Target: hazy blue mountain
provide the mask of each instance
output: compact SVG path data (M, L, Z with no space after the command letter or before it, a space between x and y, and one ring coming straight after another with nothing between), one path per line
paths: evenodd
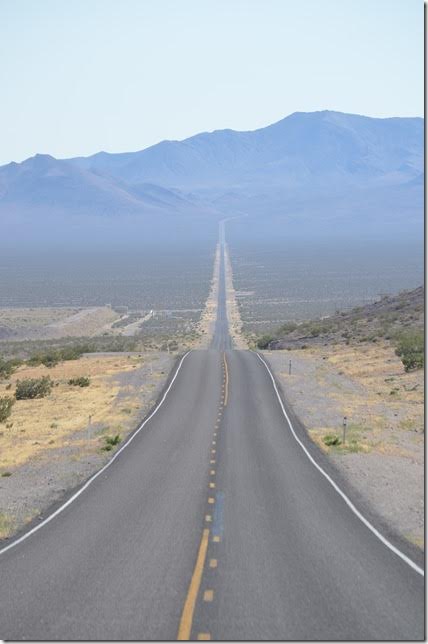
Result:
M88 158L73 160L79 166L109 174L130 183L139 182L150 182L184 190L220 189L259 185L275 185L292 188L305 185L320 186L340 181L353 185L366 185L368 181L380 183L398 183L410 180L423 171L423 120L419 118L399 118L379 119L328 111L311 113L295 113L270 126L250 132L240 132L225 130L199 134L183 141L164 141L139 152L122 154L100 153Z
M88 213L109 215L146 210L162 210L166 207L191 209L192 205L188 200L167 189L148 184L130 185L111 176L105 176L96 171L87 170L67 161L56 159L49 155L37 155L20 164L12 163L0 168L0 205L11 207L40 208L53 208L63 210L83 211Z
M328 111L310 113L295 113L268 127L248 132L225 130L199 134L182 141L165 141L138 152L115 154L101 152L92 156L59 161L48 155L38 155L19 164L13 163L0 167L0 216L11 237L21 234L24 229L30 240L33 227L40 238L45 228L54 236L71 227L80 232L93 230L94 235L128 238L134 228L147 237L156 231L168 236L172 226L198 226L225 215L245 214L253 220L255 232L261 227L283 226L290 231L315 234L342 231L350 235L360 229L372 234L421 234L423 219L423 118L397 118L379 119Z

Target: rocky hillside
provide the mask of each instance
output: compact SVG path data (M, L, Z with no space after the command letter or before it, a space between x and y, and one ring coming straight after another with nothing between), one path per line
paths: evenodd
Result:
M257 343L259 348L277 349L302 347L314 344L318 344L376 342L383 340L396 342L399 335L408 332L422 333L424 328L424 291L422 286L412 290L402 292L395 296L385 296L373 303L337 313L331 316L298 324L292 323L287 323L282 326L272 335L259 338Z

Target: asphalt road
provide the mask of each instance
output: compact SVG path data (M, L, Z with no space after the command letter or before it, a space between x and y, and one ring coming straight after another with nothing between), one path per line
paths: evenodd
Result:
M224 257L220 262L219 312L211 350L190 352L180 364L161 406L111 464L83 492L55 517L17 545L0 554L0 637L4 639L125 639L130 640L219 639L231 640L320 639L424 639L424 578L378 538L353 511L312 462L294 436L286 420L267 369L254 352L232 350L225 308ZM303 431L293 422L296 433L306 442Z

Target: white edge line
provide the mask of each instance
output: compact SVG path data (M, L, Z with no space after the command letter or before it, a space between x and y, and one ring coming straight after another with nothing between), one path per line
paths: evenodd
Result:
M132 441L157 412L164 402L166 397L175 381L181 368L184 359L190 354L189 350L182 358L174 375L169 385L158 404L152 412L141 424L107 463L98 471L87 480L85 484L62 505L54 512L45 519L39 524L17 539L0 550L1 555L25 540L43 527L58 515L82 494L91 484L99 476L114 462L119 455Z
M387 547L399 557L414 570L419 574L424 577L424 570L421 568L383 536L359 511L348 497L335 482L315 460L302 442L298 437L294 429L290 419L286 411L274 378L268 365L259 353L255 352L260 361L263 363L272 381L273 386L284 416L286 419L293 436L303 450L310 461L327 480L336 491L340 495L351 510L376 537Z

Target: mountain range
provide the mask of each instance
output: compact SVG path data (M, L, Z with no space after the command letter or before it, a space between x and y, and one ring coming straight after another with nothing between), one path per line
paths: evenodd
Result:
M13 163L0 167L0 214L4 224L11 232L48 226L57 230L101 220L105 228L112 230L126 221L158 227L179 219L212 221L221 217L240 214L267 220L280 218L284 225L299 226L300 221L316 227L329 222L366 225L374 220L378 226L393 224L404 230L421 227L423 216L424 147L424 123L422 118L374 118L331 111L295 113L268 127L246 132L223 130L200 134L181 141L165 141L140 151L116 154L100 152L91 156L60 160L48 155L37 155L21 163Z

